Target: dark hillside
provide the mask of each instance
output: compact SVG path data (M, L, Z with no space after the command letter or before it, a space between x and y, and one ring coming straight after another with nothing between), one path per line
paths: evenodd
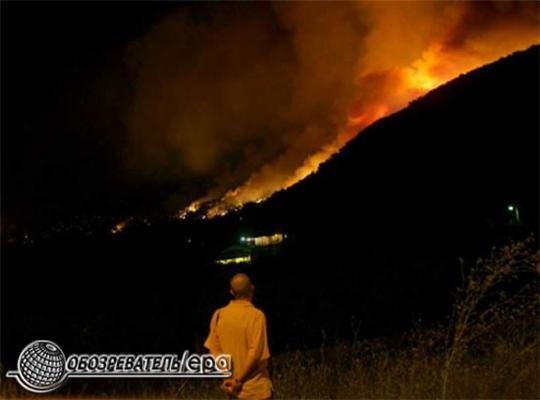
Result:
M411 104L408 108L376 123L367 129L320 169L318 173L288 191L277 194L262 209L254 211L253 218L259 220L271 215L306 233L314 233L325 241L337 239L345 246L378 243L394 246L420 246L423 252L429 250L427 245L446 250L468 249L474 252L481 241L489 242L496 236L507 233L510 223L526 231L538 231L538 120L539 47L534 47L524 52L518 53L453 80ZM518 209L520 221L515 221L509 205Z

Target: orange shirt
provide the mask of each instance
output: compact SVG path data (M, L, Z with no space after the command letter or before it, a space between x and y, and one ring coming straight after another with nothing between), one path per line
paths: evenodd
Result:
M253 355L258 362L257 367L247 377L237 398L244 399L265 399L270 397L272 385L269 376L267 365L270 354L267 339L265 314L254 306L249 300L232 300L228 305L216 311L213 315L210 325L210 333L204 345L212 354L231 354L233 366L233 378L245 370L249 355Z

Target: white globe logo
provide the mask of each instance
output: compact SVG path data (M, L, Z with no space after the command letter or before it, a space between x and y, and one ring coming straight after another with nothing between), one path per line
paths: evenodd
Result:
M22 381L32 388L39 390L44 390L55 387L64 378L66 358L64 354L60 348L53 342L45 340L31 342L21 353L18 360L18 370Z

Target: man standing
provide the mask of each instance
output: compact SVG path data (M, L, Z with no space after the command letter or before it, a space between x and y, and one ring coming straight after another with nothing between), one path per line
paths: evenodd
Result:
M249 277L245 274L237 274L230 280L230 292L234 299L226 306L217 310L213 315L210 325L210 333L204 345L213 355L224 354L231 354L233 369L232 378L225 380L221 387L227 393L230 398L249 399L256 399L260 400L271 398L272 394L272 386L269 376L267 364L270 357L266 331L266 321L264 313L252 304L254 289Z

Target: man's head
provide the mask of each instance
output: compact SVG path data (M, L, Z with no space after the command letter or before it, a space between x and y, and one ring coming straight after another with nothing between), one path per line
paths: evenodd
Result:
M254 288L253 283L252 285L250 278L246 274L242 273L237 273L239 274L234 275L230 282L230 291L231 295L238 299L244 299L251 300L253 296Z

